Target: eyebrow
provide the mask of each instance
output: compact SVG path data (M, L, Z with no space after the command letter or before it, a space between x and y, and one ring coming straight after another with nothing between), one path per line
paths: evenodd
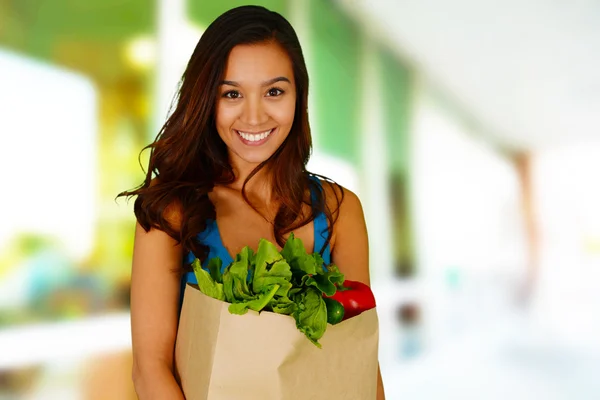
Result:
M280 76L275 78L265 81L261 83L261 87L268 86L280 81L291 83L290 79L287 79L289 78L282 76ZM220 81L220 85L228 85L238 87L241 85L238 82L226 80Z

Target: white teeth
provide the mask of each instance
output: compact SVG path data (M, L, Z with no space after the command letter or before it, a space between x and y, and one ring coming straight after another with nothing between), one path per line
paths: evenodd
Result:
M259 141L264 139L272 133L273 129L270 130L262 133L256 134L252 134L239 131L236 131L241 137L248 141L255 142L255 141Z

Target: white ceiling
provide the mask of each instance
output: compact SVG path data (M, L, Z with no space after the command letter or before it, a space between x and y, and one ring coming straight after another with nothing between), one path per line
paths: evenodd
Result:
M588 0L505 0L501 1L479 0L338 0L338 2L379 37L391 43L429 81L433 82L451 97L463 110L481 123L492 140L511 148L537 148L600 137L600 1Z

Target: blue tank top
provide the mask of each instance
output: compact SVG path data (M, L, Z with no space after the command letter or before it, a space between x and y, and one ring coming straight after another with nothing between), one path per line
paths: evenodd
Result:
M203 269L208 270L207 266L209 260L215 257L219 257L222 262L222 271L234 261L228 251L223 244L216 220L208 219L206 229L197 235L197 240L202 244L208 246L209 252L203 263ZM320 212L315 218L313 222L314 228L314 252L320 252L326 242L328 234L328 222L324 213ZM197 280L193 271L183 273L181 284L180 305L182 305L184 290L187 283L197 284ZM330 245L328 243L323 252L322 256L325 265L329 265L331 261ZM191 251L184 257L184 263L189 265L196 257ZM309 177L318 183L319 188L322 192L322 187L319 179L313 176ZM315 202L316 197L314 191L311 195L312 201Z

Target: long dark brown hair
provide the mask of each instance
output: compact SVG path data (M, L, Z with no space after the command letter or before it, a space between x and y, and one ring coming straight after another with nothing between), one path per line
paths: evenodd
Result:
M325 192L309 175L316 175L334 184L325 177L307 172L306 165L313 149L307 111L309 77L298 38L290 23L279 14L258 6L243 6L226 11L208 27L200 39L183 74L176 100L176 106L154 141L141 151L150 150L149 166L143 183L134 190L122 192L117 196L136 196L134 210L137 220L146 231L156 228L165 232L183 246L185 252L190 250L203 261L207 256L208 248L195 240L197 234L205 230L207 220L216 218L215 209L208 196L216 184L231 184L235 178L233 170L229 163L227 147L218 135L215 124L215 111L219 85L224 76L226 63L231 50L237 45L274 41L284 48L292 62L297 95L294 120L288 137L271 157L255 168L245 181L242 190L243 198L254 208L245 194L245 185L261 168L267 167L273 178L273 195L282 201L274 221L274 236L281 247L284 243L284 235L311 222L320 212L324 212L328 220L328 236L323 248L315 250L322 253L330 241L339 206L343 198L343 192L338 184L333 187L337 205L331 209L325 199ZM175 204L181 215L181 224L177 227L173 226L166 213ZM302 204L310 204L312 212L305 216L302 212ZM307 193L313 193L313 202Z

